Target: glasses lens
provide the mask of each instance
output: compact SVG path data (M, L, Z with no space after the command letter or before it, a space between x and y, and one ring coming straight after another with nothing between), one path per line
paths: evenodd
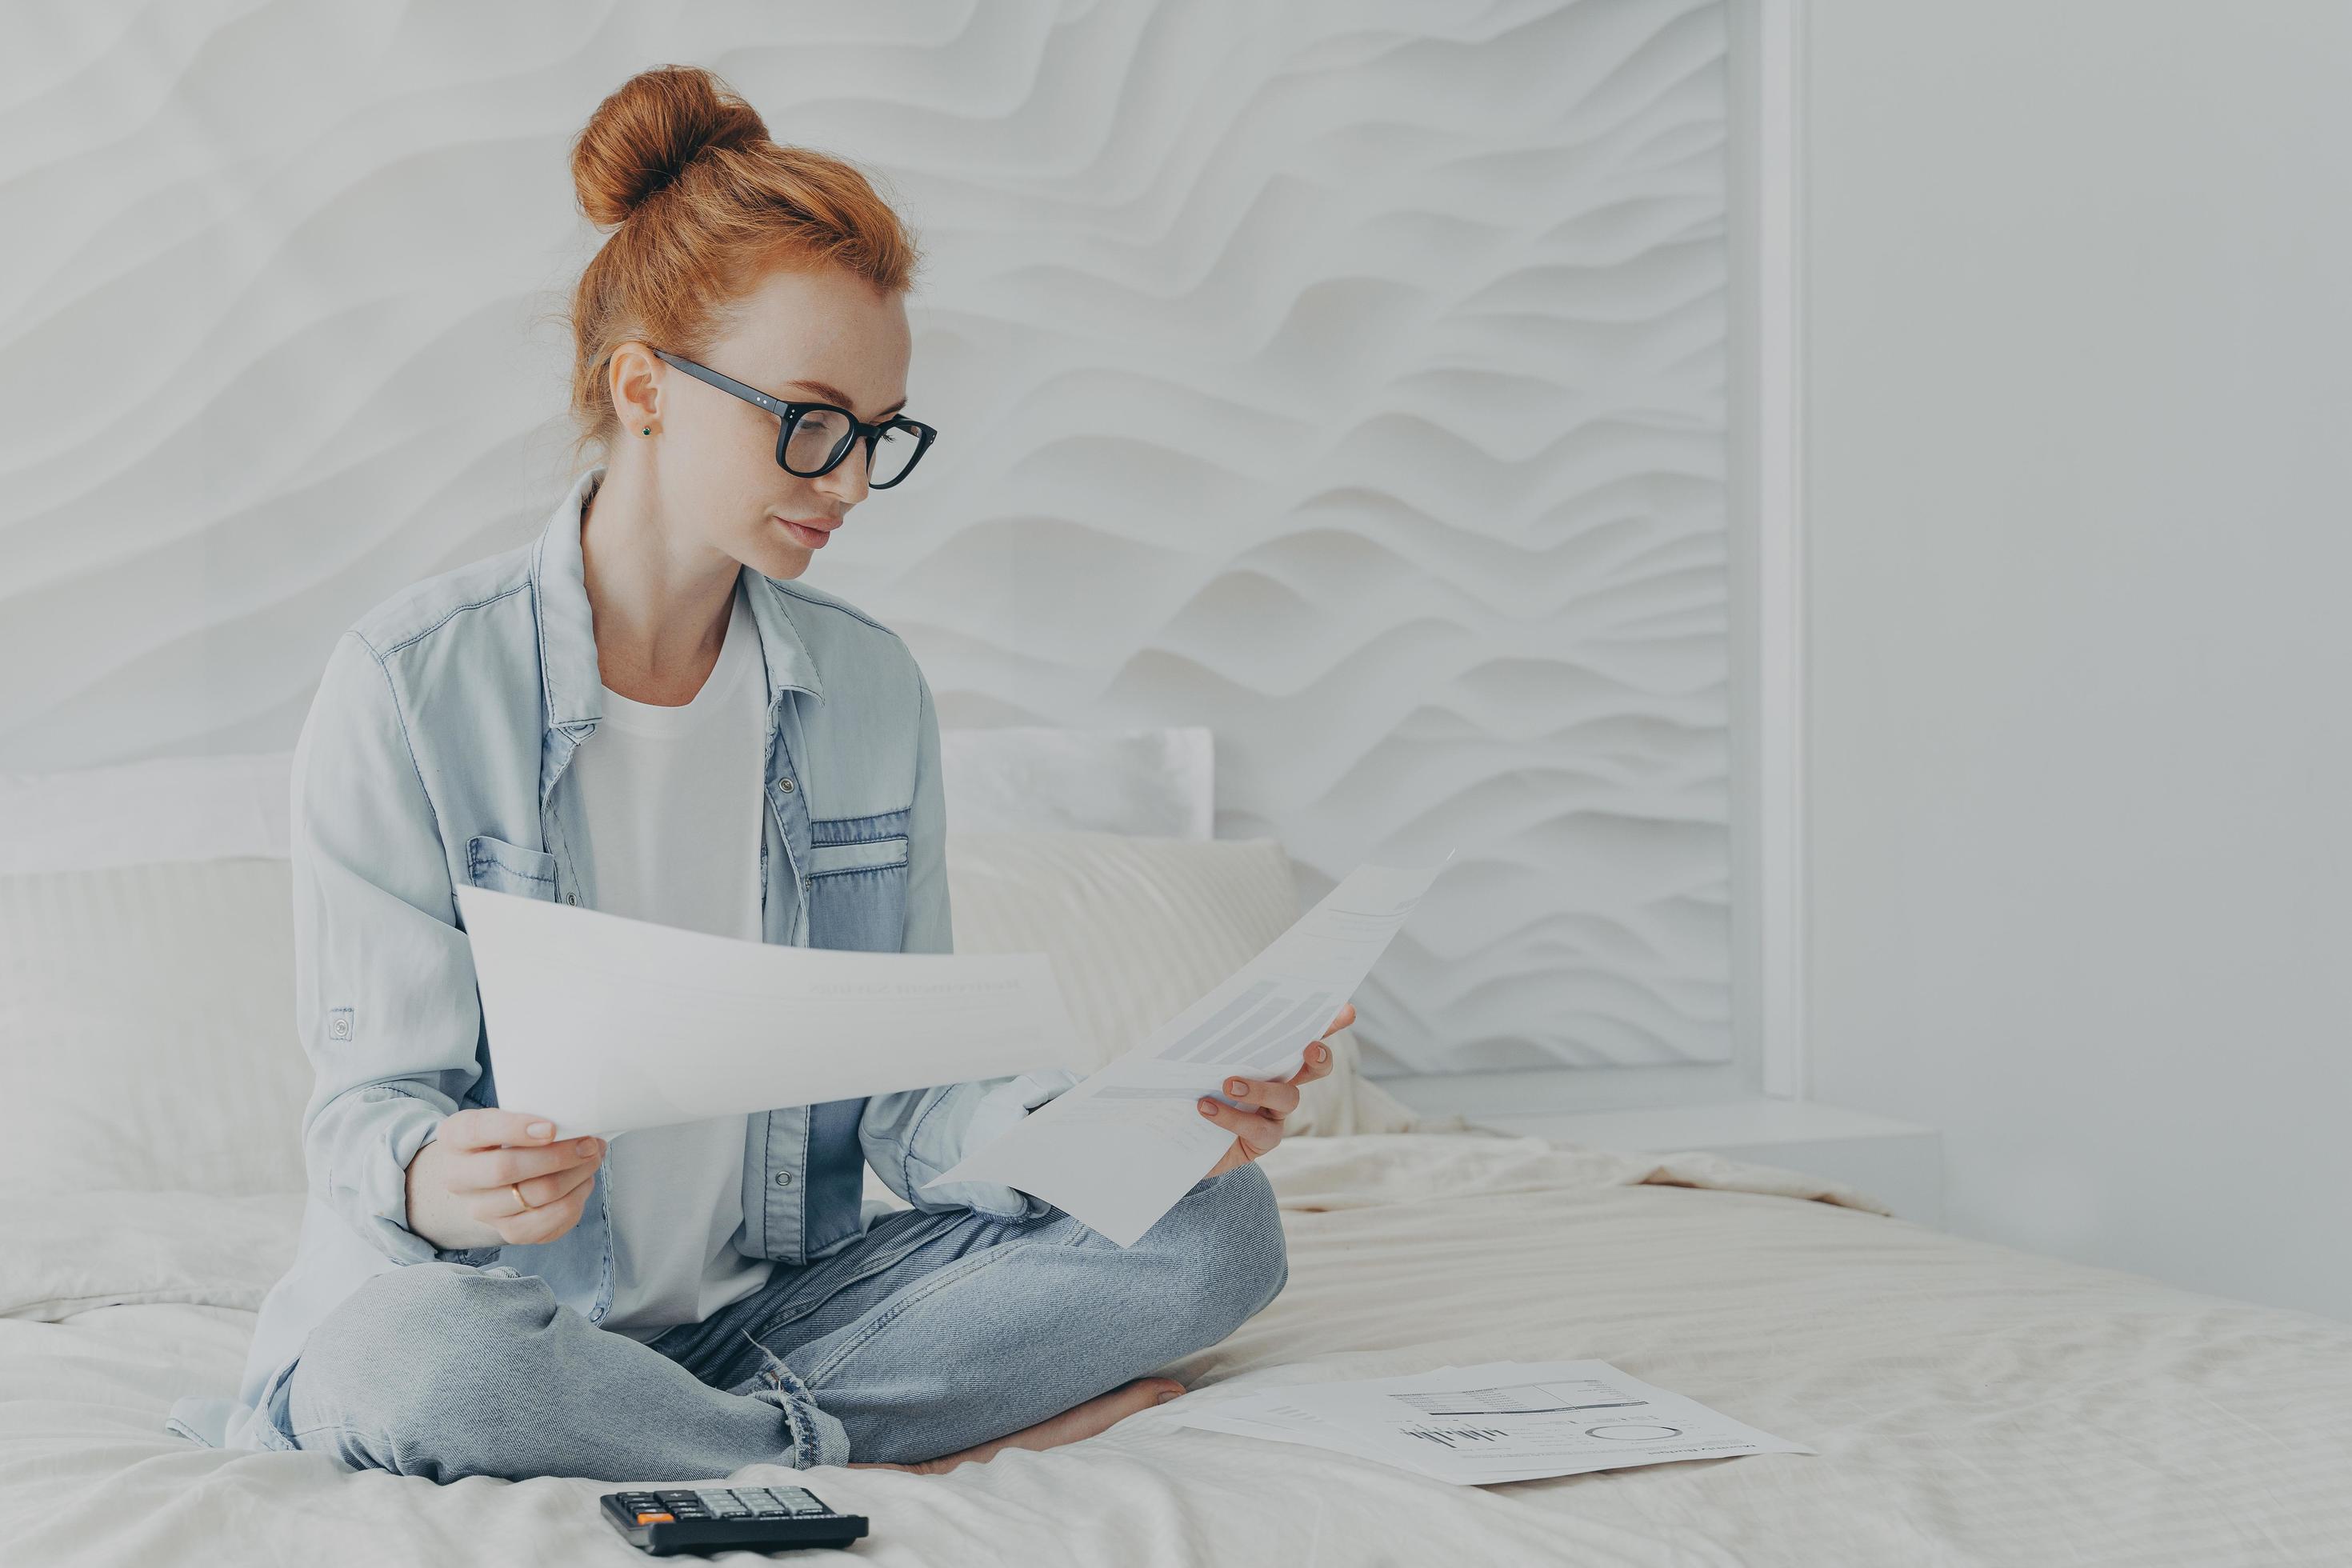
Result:
M868 483L877 486L889 485L902 478L914 462L922 444L919 433L898 426L885 426L877 438L872 455Z
M823 471L851 434L847 417L835 410L816 409L803 413L795 425L784 450L784 465L790 470L808 477Z

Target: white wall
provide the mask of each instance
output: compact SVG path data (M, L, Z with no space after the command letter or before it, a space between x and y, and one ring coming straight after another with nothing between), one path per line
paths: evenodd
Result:
M2352 9L2318 0L2246 6L1996 0L1956 6L1821 0L1809 19L1805 188L1811 1079L1819 1099L1928 1121L1945 1133L1950 1218L1961 1231L2154 1274L2191 1287L2352 1317Z
M289 746L334 635L401 584L525 539L562 493L564 334L547 323L599 238L572 209L567 143L607 91L655 61L708 62L759 106L774 133L857 159L904 205L926 247L908 409L944 432L918 479L862 506L810 574L907 636L953 725L1208 726L1217 731L1217 833L1283 838L1310 900L1361 859L1462 854L1359 998L1366 1052L1390 1068L1610 1068L1720 1076L1732 1060L1727 470L1727 17L1723 0L1244 0L892 5L251 5L246 0L93 0L10 14L0 68L0 771Z

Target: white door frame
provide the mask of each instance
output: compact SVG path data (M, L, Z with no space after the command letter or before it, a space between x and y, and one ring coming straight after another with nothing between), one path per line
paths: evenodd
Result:
M1747 76L1756 96L1747 122L1755 134L1753 316L1758 335L1755 381L1755 637L1754 773L1756 988L1759 1086L1770 1097L1803 1100L1807 1092L1805 829L1805 637L1802 514L1801 279L1799 251L1802 205L1803 0L1754 0L1754 68Z

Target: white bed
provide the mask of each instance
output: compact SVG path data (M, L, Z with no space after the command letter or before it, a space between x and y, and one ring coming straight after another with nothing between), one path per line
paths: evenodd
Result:
M1170 1369L1204 1403L1291 1381L1377 1375L1495 1359L1597 1358L1818 1450L1468 1489L1319 1451L1173 1426L1166 1406L1084 1443L930 1476L836 1468L798 1478L875 1525L854 1556L879 1563L2352 1563L2352 1327L1958 1240L1885 1216L1864 1196L1787 1173L1699 1156L1635 1157L1456 1130L1414 1130L1394 1103L1343 1073L1266 1165L1283 1202L1293 1269L1286 1292L1225 1342ZM305 1082L282 997L283 866L234 849L219 858L0 872L0 1038L11 1089L0 1205L0 1563L100 1564L638 1562L593 1514L597 1480L431 1481L343 1468L324 1455L210 1451L162 1429L172 1400L235 1387L259 1300L290 1257L300 1196L291 1124ZM960 947L1054 942L1079 1012L1108 1054L1139 1018L1171 1012L1296 912L1278 847L1009 832L966 837L950 847Z
M1226 1342L1172 1368L1202 1402L1292 1380L1371 1375L1498 1358L1596 1357L1821 1450L1466 1489L1309 1449L1175 1426L1156 1411L1058 1451L1009 1454L939 1477L841 1468L803 1476L830 1501L874 1519L858 1558L899 1564L1192 1563L2343 1563L2352 1548L2352 1331L2315 1318L2189 1295L2135 1279L1959 1241L1883 1215L1796 1196L1792 1177L1698 1159L1662 1163L1554 1149L1536 1140L1407 1132L1296 1140L1268 1160L1286 1213L1294 1273L1286 1293ZM0 1500L11 1563L92 1564L636 1562L592 1512L597 1481L432 1481L345 1469L319 1454L221 1454L167 1438L157 1424L173 1396L234 1384L258 1300L291 1250L297 1198L101 1194L0 1210L13 1271L67 1299L168 1293L178 1300L65 1310L59 1321L0 1320ZM184 1261L196 1233L232 1244Z

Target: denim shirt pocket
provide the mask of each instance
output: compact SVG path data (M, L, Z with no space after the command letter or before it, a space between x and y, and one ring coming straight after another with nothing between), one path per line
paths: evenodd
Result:
M804 871L812 945L838 949L885 952L900 952L904 933L909 853L904 810L861 817L814 820Z
M467 841L467 864L469 881L476 887L551 901L556 898L556 858L551 851L529 849L488 835L477 835Z

